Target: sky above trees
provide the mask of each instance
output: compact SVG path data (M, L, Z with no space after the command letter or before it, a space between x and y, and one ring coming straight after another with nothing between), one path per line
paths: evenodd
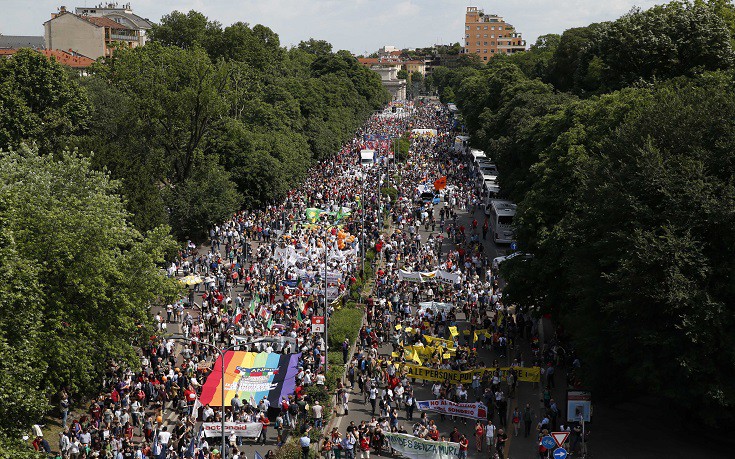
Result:
M478 6L486 12L503 16L523 34L529 44L533 43L539 35L562 32L566 29L601 21L614 20L635 6L646 8L667 2L660 0L520 0L512 2L461 0L271 0L266 2L258 0L129 0L135 12L156 22L173 10L187 11L194 9L215 20L227 25L237 21L267 25L280 36L282 44L288 46L313 38L325 40L333 44L335 50L346 49L356 53L372 52L386 44L401 47L424 47L436 43L459 42L463 36L464 14L466 6ZM0 0L3 13L0 17L0 33L8 35L43 35L42 23L64 2L68 8L97 5L103 0L78 0L67 2L56 0L33 0L34 8L27 8L27 0Z

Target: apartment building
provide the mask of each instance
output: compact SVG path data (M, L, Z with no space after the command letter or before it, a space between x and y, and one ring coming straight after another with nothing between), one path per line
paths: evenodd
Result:
M55 49L70 50L95 60L101 57L109 57L116 46L136 47L145 44L145 33L150 27L141 22L136 23L120 8L110 8L100 11L93 8L79 9L81 14L72 13L62 6L58 13L52 14L52 18L44 23L44 37L46 49Z
M526 50L526 43L521 33L516 31L514 26L506 22L504 18L497 15L484 13L482 9L473 6L466 9L464 40L464 53L471 53L479 55L482 61L487 61L496 54L501 53L509 54Z

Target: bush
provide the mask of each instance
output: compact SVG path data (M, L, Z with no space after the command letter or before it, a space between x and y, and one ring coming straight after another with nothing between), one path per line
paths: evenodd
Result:
M340 364L341 365L334 365L330 366L326 374L326 384L330 391L334 391L344 375L345 366Z
M328 354L328 362L330 366L334 365L338 366L342 366L343 365L343 361L342 352L340 351L329 351Z
M338 310L331 316L329 324L329 347L335 349L341 349L342 343L347 337L352 344L356 339L360 328L362 324L363 311L355 306L351 306L349 301L346 307Z
M275 459L301 459L302 457L301 449L298 443L298 435L296 435L295 438L293 437L282 446L276 450L275 455ZM318 449L315 449L310 452L310 458L312 452L316 458Z

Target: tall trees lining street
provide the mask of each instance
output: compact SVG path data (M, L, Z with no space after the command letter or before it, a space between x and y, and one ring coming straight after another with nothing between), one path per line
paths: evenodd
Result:
M503 192L518 203L517 236L520 249L534 254L534 259L517 258L503 265L509 282L506 294L513 302L535 306L558 317L583 357L585 381L601 397L625 397L642 391L672 399L682 411L715 423L731 419L729 409L735 402L731 381L735 373L733 261L735 242L730 235L735 211L732 185L735 100L731 19L734 10L730 2L677 2L643 11L634 10L617 21L568 30L561 36L543 36L528 53L496 58L484 69L464 68L433 73L441 94L455 97L474 142L497 160Z

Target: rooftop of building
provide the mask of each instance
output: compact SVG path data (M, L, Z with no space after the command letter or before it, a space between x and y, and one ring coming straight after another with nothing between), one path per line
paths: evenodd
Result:
M90 67L95 61L88 57L82 55L71 50L70 51L38 49L40 50L36 50L50 59L52 58L61 64L69 67L78 69ZM12 56L20 50L16 48L17 49L0 49L0 57Z
M105 27L113 29L132 30L130 27L126 26L115 21L107 17L83 16L78 16L81 18L99 27Z
M43 36L18 36L4 35L0 34L0 48L5 49L30 48L37 49L45 49L45 41Z

